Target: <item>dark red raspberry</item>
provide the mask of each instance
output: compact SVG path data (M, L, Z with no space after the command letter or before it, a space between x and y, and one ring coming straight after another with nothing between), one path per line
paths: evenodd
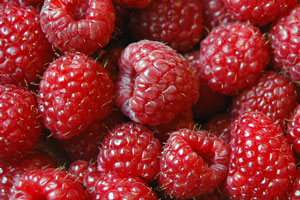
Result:
M285 199L292 200L296 200L300 199L300 170L298 169L295 174L295 176L293 180L293 184L291 184L288 190L288 197Z
M83 181L87 174L91 172L96 172L97 170L97 163L89 163L86 161L80 160L78 160L74 162L70 165L68 172L73 175L77 178L80 183L83 183Z
M39 107L46 127L51 130L51 134L55 137L61 139L68 139L82 131L95 120L104 118L110 113L113 105L113 84L109 78L109 75L102 65L95 60L81 53L75 53L73 54L67 54L54 61L45 72L40 85L40 89L38 96Z
M20 87L13 85L7 84L5 85L0 85L0 151L0 159L11 159L15 157L20 157L33 150L38 141L40 137L42 132L42 128L41 119L39 116L37 104L35 96L26 88Z
M229 173L227 179L227 187L231 199L242 199L246 200L255 199L281 199L285 194L296 171L295 162L292 149L282 131L280 126L276 124L272 120L261 113L247 112L238 117L232 124L231 151L229 170Z
M151 4L152 0L114 0L112 1L118 5L131 8L145 8Z
M300 105L298 105L294 110L293 114L292 115L288 121L287 119L287 129L286 133L288 140L293 146L294 150L299 154L300 154Z
M50 44L45 37L45 35L40 28L39 17L39 12L32 7L21 6L13 2L9 2L0 4L0 57L0 84L9 83L19 85L26 85L38 81L39 76L41 76L46 66L52 59L54 55Z
M299 51L300 45L300 40L298 39L300 36L300 31L294 31L300 29L300 3L290 11L290 13L278 19L276 23L271 27L270 32L270 41L272 49L273 55L272 59L274 67L282 70L291 77L289 78L298 84L300 80L300 70L299 66L300 60L300 55Z
M182 51L187 51L191 49L198 44L200 40L202 35L203 25L203 7L201 1L197 0L191 0L187 1L183 0L154 0L150 6L145 9L140 10L136 10L131 13L129 23L131 34L136 41L143 39L145 39L162 42L177 50Z
M119 110L114 110L110 115L103 119L94 121L84 130L80 134L76 135L69 139L65 140L60 140L61 146L67 154L71 160L76 160L78 159L88 161L93 161L97 160L97 157L99 153L99 148L111 129L113 129L116 125L120 124L125 121L125 118Z
M297 4L297 0L258 0L260 1L254 0L224 0L225 3L228 10L231 14L234 19L240 21L249 21L253 24L261 26L263 26L273 21L279 16L285 13L286 12L295 5Z
M245 112L254 111L262 112L276 123L283 125L286 118L289 118L295 107L297 103L297 94L294 86L290 80L279 74L273 71L268 71L262 75L254 85L244 91L233 99L233 101L231 109L231 113L236 116L241 114Z
M93 53L96 50L106 45L109 41L114 28L115 13L113 5L111 0L66 0L62 1L58 0L45 0L45 1L40 14L40 20L42 29L46 34L46 36L51 43L62 52L73 52L77 51L89 54Z
M81 185L77 182L75 178L68 174L67 172L58 169L50 168L45 170L37 170L25 172L22 177L17 180L14 185L14 191L10 198L12 200L20 200L29 199L38 200L42 199L53 200L88 200L87 194Z
M121 176L126 177L139 177L147 181L152 181L155 177L159 171L159 159L161 152L161 145L160 143L147 128L141 125L130 122L116 126L111 132L111 135L107 137L100 150L98 158L98 171L104 172L108 172L113 171Z
M194 131L187 129L182 129L173 133L168 140L162 155L160 163L160 171L158 179L161 187L164 190L170 195L176 198L183 199L196 198L204 194L212 192L226 177L228 168L227 167L230 153L229 148L224 142L223 140L213 136L208 136L207 131Z
M121 108L122 112L136 122L153 126L169 123L175 118L178 113L188 110L198 100L199 86L199 80L196 72L192 70L187 61L179 53L167 46L159 42L144 40L135 43L133 43L126 47L121 56L119 63L120 72L116 88L116 104Z
M224 94L231 95L237 94L240 90L253 83L266 67L269 61L269 58L267 41L261 33L259 29L249 24L243 23L228 23L214 28L202 42L200 52L200 76L206 79L208 82L209 87Z

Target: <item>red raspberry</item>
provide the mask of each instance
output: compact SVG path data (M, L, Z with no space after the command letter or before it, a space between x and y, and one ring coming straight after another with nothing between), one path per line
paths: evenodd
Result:
M50 45L40 27L39 18L39 12L31 7L20 6L17 3L9 2L0 4L0 28L3 31L0 31L0 84L7 83L23 85L38 81L38 77L42 75L47 63L51 61L53 57L53 53Z
M159 171L159 157L161 153L161 145L160 143L147 128L141 125L129 122L130 123L121 124L117 126L111 131L111 135L107 137L100 150L98 158L98 171L104 172L108 172L113 171L124 177L139 177L147 181L153 180Z
M109 41L114 28L115 12L111 0L67 0L63 1L57 0L45 0L45 1L40 14L40 20L42 29L46 34L46 36L51 43L62 52L71 51L79 51L87 54L91 54L97 49L106 45Z
M286 12L296 4L297 4L297 0L258 0L260 1L254 0L224 0L225 4L226 4L227 8L235 20L242 21L249 21L253 24L261 26L263 26L273 21L279 16L285 13Z
M231 199L280 199L284 196L295 173L295 161L292 149L284 135L279 125L275 124L272 120L261 113L247 112L238 117L232 124L231 152L229 169L229 173L227 179L227 188L230 194Z
M291 80L297 83L297 85L300 80L300 70L299 66L300 60L300 55L299 50L300 46L300 42L298 38L300 37L300 32L294 30L300 29L300 3L290 11L290 13L282 17L271 27L270 32L270 38L273 55L272 59L274 68L279 68L289 75Z
M182 51L187 51L191 49L198 44L200 40L202 35L203 25L203 7L201 1L197 0L191 0L187 1L183 0L154 0L150 6L145 9L139 10L134 11L130 16L129 23L131 34L136 41L143 39L145 39L162 42L177 50Z
M120 72L116 88L116 104L121 108L122 112L136 122L153 126L169 123L175 118L177 114L189 109L198 99L199 87L199 81L196 73L190 68L188 62L179 53L167 46L159 42L155 42L146 40L142 40L137 43L133 43L126 47L121 56L119 63Z
M288 197L285 199L292 200L296 200L300 199L300 172L299 168L296 172L293 182L293 184L291 184L288 190Z
M150 5L152 0L114 0L112 1L118 5L131 8L145 8Z
M67 172L52 168L44 170L37 170L25 172L22 177L18 179L14 185L15 189L10 199L12 200L35 199L60 200L88 200L87 195L85 191L81 185L76 181L74 177L70 176Z
M213 29L205 39L201 42L200 57L200 76L204 78L208 81L208 85L214 90L220 91L221 93L229 95L235 95L242 89L254 82L255 82L258 76L266 67L269 61L268 48L267 41L261 33L259 29L249 24L241 23L229 23L227 24L221 25Z
M88 172L83 178L83 184L86 189L86 192L92 197L94 195L95 191L95 186L97 181L101 178L105 176L107 174L104 174L100 172L96 171L91 171L93 172Z
M33 150L40 137L42 132L41 123L41 119L39 116L36 99L34 95L26 88L20 87L13 85L5 84L7 85L0 85L0 125L0 159L11 159L15 157L20 157Z
M117 125L125 121L125 118L119 110L114 110L110 115L103 119L94 121L84 130L80 134L76 135L69 139L65 140L60 140L61 146L67 154L73 161L78 159L88 161L92 161L96 160L99 153L99 148L111 129L112 129Z
M46 127L51 130L54 137L61 139L67 139L78 134L82 131L95 120L106 117L112 109L113 101L113 85L107 73L101 64L81 53L74 53L65 55L54 61L46 71L40 84L40 89L38 96L39 107Z
M97 170L97 163L89 163L86 161L80 160L78 160L74 162L70 165L68 172L73 175L77 178L80 183L83 183L83 181L87 174L91 172L96 172Z
M173 133L168 140L162 155L160 163L160 171L158 179L161 187L164 190L170 195L176 198L183 199L196 198L204 194L212 192L226 177L228 168L227 167L230 153L229 148L221 139L211 136L210 137L206 131L194 131L187 129L182 129Z
M288 121L287 119L287 129L286 133L288 140L293 146L294 150L299 154L300 154L300 117L300 105L298 105L294 110L293 114L292 115Z
M290 80L279 74L273 71L268 71L262 75L254 85L244 91L233 99L233 101L231 109L231 113L236 116L241 114L245 112L254 111L262 112L276 123L282 125L284 124L284 120L290 116L297 103L297 94L294 86Z

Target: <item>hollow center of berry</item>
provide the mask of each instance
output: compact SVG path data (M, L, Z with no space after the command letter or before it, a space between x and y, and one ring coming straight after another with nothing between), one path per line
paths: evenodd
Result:
M79 21L86 18L87 16L88 11L89 7L89 0L76 0L67 5L67 11L72 18L76 21Z
M213 157L213 156L211 152L198 152L196 151L198 156L200 156L202 158L204 162L208 164L209 167L214 164L213 159L212 161Z

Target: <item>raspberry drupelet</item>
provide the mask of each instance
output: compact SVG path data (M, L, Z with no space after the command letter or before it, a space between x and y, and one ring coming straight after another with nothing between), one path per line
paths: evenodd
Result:
M293 148L299 155L300 153L300 116L300 105L298 105L294 110L293 114L287 122L287 129L286 133L288 140L292 145L293 143Z

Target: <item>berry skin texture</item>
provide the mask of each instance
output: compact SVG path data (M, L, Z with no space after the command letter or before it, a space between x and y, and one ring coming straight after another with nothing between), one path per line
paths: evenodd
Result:
M118 125L111 131L111 135L107 137L101 148L98 157L98 171L107 173L108 172L113 171L121 176L126 177L139 177L149 182L153 180L159 171L159 158L161 154L161 145L159 141L153 136L153 133L143 126L132 122L122 124Z
M285 13L286 12L295 5L297 4L297 0L259 0L261 1L253 0L238 0L240 1L232 0L224 0L226 6L228 10L234 19L240 21L251 21L249 22L255 25L262 26L263 26L273 21L279 16Z
M175 118L178 113L188 110L197 101L199 92L199 80L196 72L192 70L185 58L169 47L161 43L147 40L143 40L136 43L133 43L126 47L121 56L119 62L119 74L118 81L116 85L116 103L120 108L122 112L132 120L139 123L154 126L171 122Z
M4 85L0 85L0 125L0 160L5 160L23 156L27 153L33 150L39 139L42 133L42 129L41 118L39 117L38 108L37 102L35 96L26 88L8 84Z
M226 95L236 95L242 89L256 81L259 74L261 74L266 67L269 61L269 57L267 41L261 33L259 29L249 24L243 23L228 23L214 28L202 42L200 50L200 77L206 79L210 88Z
M75 178L71 176L65 171L61 171L58 169L51 168L44 170L37 170L25 172L22 177L17 180L14 185L14 191L9 200L22 200L26 199L37 200L45 199L50 200L88 200L87 194L81 185L77 182Z
M51 134L56 138L61 139L68 139L82 131L95 120L104 118L110 113L113 105L113 84L109 78L108 72L105 71L104 67L93 59L81 53L70 53L63 56L54 61L47 69L40 83L40 89L38 96L39 108L46 127L51 130Z
M276 124L272 120L261 113L255 112L246 112L238 117L232 124L231 139L231 151L229 169L227 180L227 188L231 199L279 199L283 198L294 176L296 170L294 157L291 145L288 144L287 140L282 131L280 126Z
M268 71L262 75L254 85L244 91L233 99L231 110L231 112L235 117L245 112L255 111L263 113L270 118L276 123L284 126L285 119L289 118L297 104L297 93L295 88L293 84L290 80L279 74L273 71Z
M195 45L199 44L202 35L203 25L203 8L202 3L198 0L191 0L187 1L183 0L156 0L151 3L151 5L145 9L135 11L130 15L129 24L131 35L137 41L145 39L162 42L175 49L182 52L185 52L192 49Z
M123 7L134 8L138 8L140 9L145 8L151 4L152 0L113 0L114 3L118 5Z
M55 0L45 0L45 1L40 14L40 19L42 30L45 32L46 36L51 43L62 52L72 52L79 51L87 54L91 54L96 50L105 46L110 41L111 35L114 29L115 12L111 0L67 0L63 1Z
M97 170L97 163L89 163L86 161L81 160L77 160L71 164L68 171L69 171L69 173L73 175L77 178L80 183L83 183L83 181L87 174L92 172L96 172Z
M167 142L160 161L160 171L158 179L160 187L173 197L180 199L185 199L196 198L204 194L207 194L211 192L226 178L227 174L230 150L228 146L224 142L224 141L216 137L208 135L208 132L204 131L195 131L187 129L182 129L173 133L172 133Z
M300 5L297 5L286 15L277 20L277 21L270 29L270 33L269 35L272 52L272 57L273 67L281 70L288 75L293 82L299 84L300 78L300 69L299 65L300 61L300 55L299 51L300 45L300 41L297 39L300 37L300 33L297 31L300 27Z
M9 2L0 4L0 57L0 84L5 84L26 85L38 81L39 76L41 76L46 66L52 59L54 54L50 45L40 27L39 18L39 12L32 7L21 6L13 2Z
M286 135L288 139L288 141L292 144L295 151L299 154L300 154L300 128L299 130L300 124L300 105L298 105L294 110L294 111L292 115L288 121L287 124L287 128Z
M300 199L300 170L297 170L293 181L293 184L291 184L288 190L288 195L287 199L290 200L296 200Z

